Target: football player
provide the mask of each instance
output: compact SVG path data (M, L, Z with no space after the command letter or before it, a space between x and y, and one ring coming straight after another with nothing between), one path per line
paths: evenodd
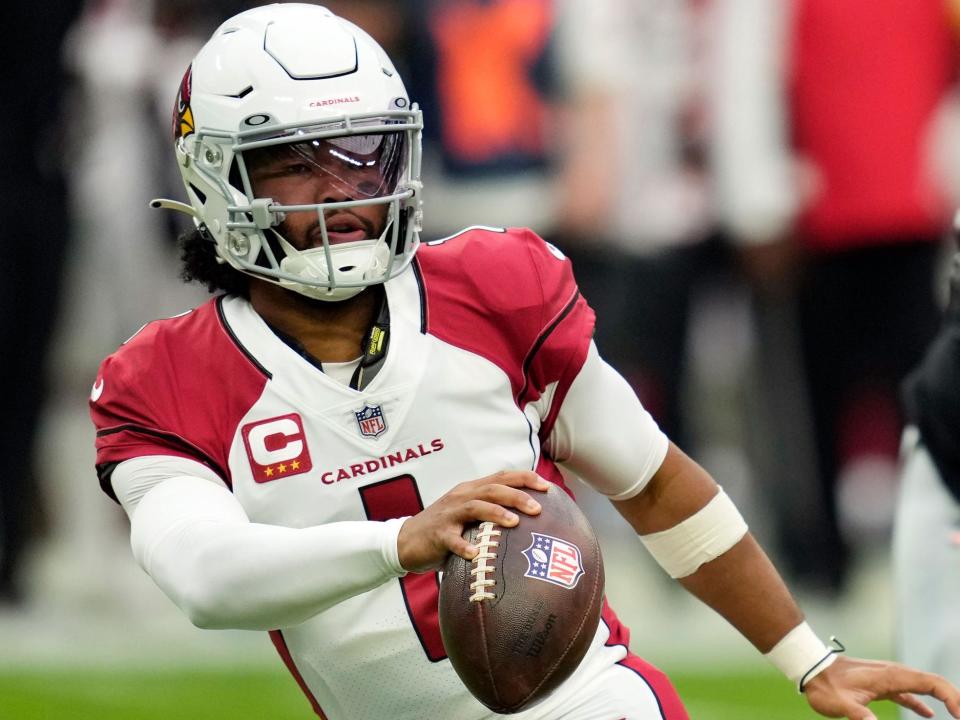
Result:
M610 498L672 577L726 617L801 689L814 709L831 717L872 718L867 703L885 697L925 715L930 711L915 693L933 694L960 718L960 692L940 677L895 665L840 657L815 635L730 500L709 476L664 437L621 377L600 358L592 341L594 315L576 289L568 260L528 230L479 228L421 244L420 110L411 103L394 66L368 34L315 5L281 4L252 9L226 21L194 59L181 84L174 115L175 153L190 203L155 202L193 215L197 227L185 243L185 275L224 293L183 316L149 324L103 363L93 386L90 409L97 428L97 467L102 486L130 515L133 554L162 590L200 627L269 630L279 652L321 718L488 718L492 714L468 693L446 660L437 625L437 569L451 551L470 560L478 551L461 537L465 524L486 520L512 527L520 513L538 514L537 494L551 482L562 485L561 463ZM551 720L687 718L667 677L628 650L628 632L607 607L592 645L578 669L555 693L517 717Z
M904 386L904 400L910 425L904 432L901 489L894 532L894 567L897 592L898 624L897 643L902 660L933 669L954 680L960 677L960 621L953 605L960 592L960 576L955 570L960 549L960 254L953 258L950 280L950 298L942 328L920 365L908 378ZM936 718L948 717L939 711Z

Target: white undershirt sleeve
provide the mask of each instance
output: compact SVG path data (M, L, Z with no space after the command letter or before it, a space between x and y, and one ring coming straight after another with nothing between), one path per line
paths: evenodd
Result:
M639 494L662 464L668 450L668 439L645 409L625 379L599 356L595 343L591 343L586 360L567 393L546 446L552 457L575 473L588 484L613 500L624 500Z
M131 519L131 544L135 558L156 583L197 627L269 630L296 625L339 602L369 590L404 574L397 555L397 536L403 520L340 522L304 528L289 528L251 522L239 502L216 475L200 464L186 459L155 456L125 461L115 468L111 480L115 492Z

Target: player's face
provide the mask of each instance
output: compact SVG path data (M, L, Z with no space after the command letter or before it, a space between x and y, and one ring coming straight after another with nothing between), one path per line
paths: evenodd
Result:
M282 205L309 205L384 197L395 192L405 161L403 135L399 133L361 135L268 147L247 152L246 160L254 192L257 197L267 197ZM379 237L384 231L387 219L387 203L378 203L347 208L325 210L323 215L330 244L336 244ZM286 218L278 229L293 246L301 250L322 246L322 236L317 210L286 212Z

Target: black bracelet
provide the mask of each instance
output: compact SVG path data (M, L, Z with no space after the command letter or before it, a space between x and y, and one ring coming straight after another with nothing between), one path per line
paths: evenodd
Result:
M842 653L846 651L845 646L834 636L830 636L830 642L834 645L828 650L827 654L816 663L803 675L798 684L798 690L802 693L808 680L813 673L825 662L834 655Z

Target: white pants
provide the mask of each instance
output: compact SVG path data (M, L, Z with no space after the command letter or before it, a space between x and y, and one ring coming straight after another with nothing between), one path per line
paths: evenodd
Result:
M620 664L611 665L590 680L576 692L572 700L549 696L542 704L516 716L518 720L582 720L689 720L672 686L662 673L635 656L630 656Z
M941 674L954 683L960 683L960 505L946 488L926 448L915 440L915 430L909 428L905 434L900 497L894 530L893 557L898 615L897 620L898 654L903 662L916 668ZM951 717L940 703L932 703L936 720L947 720ZM917 717L906 711L901 711L904 719Z

